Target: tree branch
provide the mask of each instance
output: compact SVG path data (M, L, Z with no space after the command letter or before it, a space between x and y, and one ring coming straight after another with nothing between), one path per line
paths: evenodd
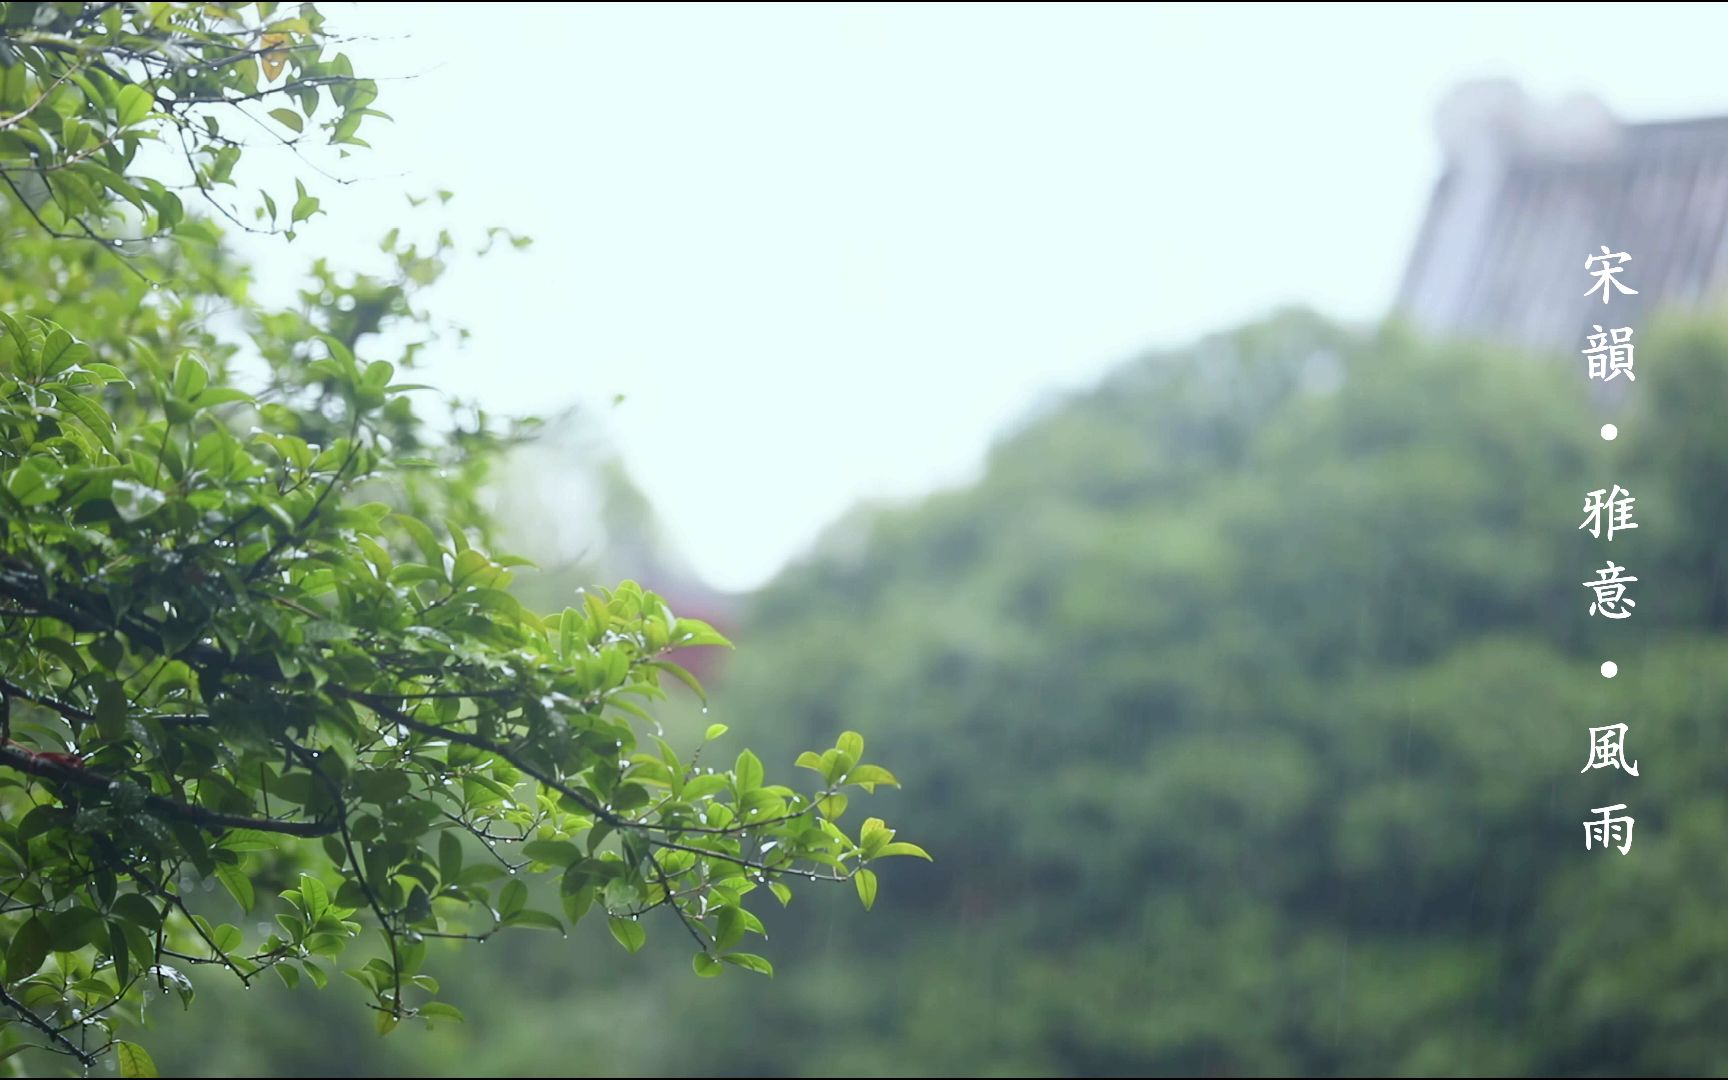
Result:
M37 753L13 743L0 743L0 763L22 772L84 790L109 794L122 787L132 787L141 793L145 808L155 816L185 822L207 830L246 829L306 838L322 837L339 831L333 822L299 822L231 814L177 801L149 792L138 786L88 769Z
M96 1056L83 1051L50 1024L13 997L0 984L0 1003L9 1007L26 1023L44 1033L54 1045L50 1048L73 1056L86 1068L96 1063Z
M52 710L68 720L75 720L82 724L92 723L95 719L94 715L83 709L45 694L34 693L0 676L0 694L25 700Z

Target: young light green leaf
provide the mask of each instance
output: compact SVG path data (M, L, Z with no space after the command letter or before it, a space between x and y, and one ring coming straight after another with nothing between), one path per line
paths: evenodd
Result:
M634 953L641 949L646 940L646 932L637 920L619 916L611 916L608 921L609 928L614 938L630 953Z
M734 772L736 787L740 797L762 786L764 775L764 768L759 758L751 751L747 749L740 753L736 761Z
M874 872L866 868L861 868L856 872L855 883L857 891L864 908L869 911L874 903L877 893L877 879Z
M727 953L721 957L721 961L755 972L772 977L773 973L773 967L769 961L759 955L748 953Z
M921 847L912 843L901 841L894 841L883 846L876 854L877 858L901 855L918 857L929 861L933 861L932 857Z

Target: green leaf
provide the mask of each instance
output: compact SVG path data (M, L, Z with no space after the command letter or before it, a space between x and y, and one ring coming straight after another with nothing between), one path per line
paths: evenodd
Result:
M296 180L297 198L291 209L291 225L306 220L320 212L320 200L308 194L302 181Z
M428 565L442 570L444 550L428 526L416 518L405 514L395 514L391 518L406 531L425 557Z
M129 84L121 88L116 98L116 119L119 126L126 127L142 122L150 113L153 103L149 93L135 85Z
M724 969L723 963L704 951L694 954L692 962L695 973L699 976L709 978L718 976Z
M6 483L6 488L13 498L26 507L44 503L52 499L57 492L56 487L42 467L36 461L26 460L9 474Z
M110 499L120 517L128 523L135 523L151 515L165 504L166 498L163 492L139 482L126 480L116 480L112 485Z
M728 725L721 723L712 723L707 728L704 737L704 741L712 741L719 738L729 730Z
M533 909L522 909L505 920L507 926L549 930L563 934L565 930L564 923L549 913Z
M73 390L57 388L50 389L58 405L78 418L81 423L97 437L104 447L112 454L116 451L115 433L116 427L106 412L88 398Z
M637 920L619 916L611 916L608 921L609 928L614 938L630 953L634 953L641 949L646 939L646 932Z
M521 850L523 854L532 860L562 867L568 867L584 857L580 849L573 842L562 840L535 840L523 844Z
M864 747L864 739L859 733L852 731L845 731L836 742L836 748L844 753L849 754L853 761L857 761L861 759Z
M197 396L208 385L209 373L202 363L195 358L187 356L178 360L175 365L172 382L173 394L177 397L188 400Z
M886 769L879 766L866 764L857 766L850 771L845 778L846 783L874 788L877 785L900 786L898 780Z
M866 858L872 857L885 845L894 839L894 831L886 826L882 819L871 817L864 822L859 834L859 846Z
M723 907L718 915L714 934L716 947L723 951L731 948L740 942L747 928L740 907Z
M877 879L874 872L866 868L861 868L856 872L855 883L859 897L865 909L870 910L874 903L877 893Z
M73 952L99 940L98 936L105 927L101 914L94 909L80 906L66 909L54 914L48 924L51 944L54 951L63 952Z
M724 962L771 977L773 973L773 967L767 959L758 955L749 953L728 953L721 957Z
M725 777L718 774L702 774L691 779L683 788L682 797L684 801L693 803L703 798L726 791L730 786Z
M88 358L91 352L89 346L78 342L62 328L54 327L46 337L38 362L38 367L43 375L56 375Z
M463 853L461 843L454 830L445 830L440 834L439 845L439 879L447 885L454 883L460 874L463 862Z
M285 107L270 110L268 115L293 131L297 134L303 132L303 121L299 113L294 110Z
M138 1044L117 1040L114 1044L119 1075L125 1078L153 1078L159 1076L156 1066L149 1054Z
M229 387L212 387L201 392L190 402L196 410L208 409L224 404L239 402L253 403L256 399L250 394L237 388Z
M505 884L500 893L498 901L498 913L501 920L506 920L524 909L528 895L527 885L519 878L513 878Z
M161 921L161 914L147 898L138 893L126 893L117 898L112 907L112 914L135 924L153 934Z
M15 983L36 973L52 948L48 926L38 914L23 923L14 934L7 950L6 961L6 978L9 983Z
M300 893L309 926L317 924L329 907L329 899L327 889L321 880L303 873L300 878Z
M417 1015L428 1020L435 1019L443 1019L458 1022L465 1022L465 1016L457 1007L448 1003L435 1001L423 1004L416 1011Z
M255 903L255 892L251 879L234 864L222 864L217 867L216 874L217 878L239 905L244 912L250 913Z
M693 692L705 706L708 700L706 692L694 675L681 666L670 661L662 660L653 664L657 669L665 671L671 674ZM715 725L721 727L724 731L724 725Z
M929 861L933 861L932 857L918 845L902 841L895 841L887 844L876 853L876 858L901 855L918 857Z
M747 749L740 753L736 761L734 772L736 788L740 797L749 792L761 787L764 777L764 768L759 758L751 751Z
M123 986L128 982L130 965L132 958L124 924L118 921L113 921L106 924L108 949L114 963L114 971L118 983Z
M210 932L211 943L221 954L228 954L237 951L243 943L243 936L239 928L230 924L223 924Z

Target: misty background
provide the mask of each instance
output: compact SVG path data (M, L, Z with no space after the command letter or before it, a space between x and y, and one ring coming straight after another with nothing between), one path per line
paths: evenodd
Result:
M203 995L196 1027L158 1005L164 1071L203 1075L1694 1075L1726 1072L1728 763L1728 576L1721 573L1728 337L1718 320L1728 190L1727 91L1714 55L1728 16L1687 6L424 6L329 5L394 122L367 134L375 150L332 166L322 215L284 252L255 244L261 289L292 290L308 256L364 268L406 195L429 196L424 224L480 243L496 225L535 242L455 261L426 303L470 332L427 352L422 377L493 410L552 417L546 437L495 478L492 496L514 545L542 563L519 592L542 609L629 575L721 625L740 647L703 670L713 701L666 710L678 746L718 719L784 768L797 747L855 728L906 786L871 803L937 860L887 870L872 913L836 889L765 914L776 978L696 980L672 927L631 958L593 926L563 942L526 932L448 958L448 992L469 1023L377 1038L348 990ZM1593 386L1578 351L1600 310L1581 263L1603 241L1632 252L1639 381ZM1635 617L1615 626L1589 615L1583 581L1608 553L1641 577ZM1584 493L1612 483L1637 494L1639 530L1608 546L1577 530ZM1620 801L1638 818L1632 851L1584 850L1580 823L1592 808ZM1589 727L1620 722L1641 775L1584 769ZM1576 293L1576 333L1514 334L1517 313ZM1401 306L1418 276L1464 301Z

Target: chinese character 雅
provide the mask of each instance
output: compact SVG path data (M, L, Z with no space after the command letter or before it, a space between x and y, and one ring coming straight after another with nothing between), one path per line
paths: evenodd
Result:
M1579 529L1589 529L1592 537L1600 538L1602 526L1602 511L1610 510L1607 526L1608 540L1612 540L1616 531L1637 528L1636 524L1631 520L1634 499L1627 490L1614 484L1611 492L1607 489L1598 489L1587 494L1583 509L1587 516Z
M1634 819L1629 816L1611 816L1614 812L1628 809L1624 803L1606 807L1594 808L1591 813L1603 815L1599 820L1588 820L1583 823L1586 833L1586 849L1590 850L1593 845L1605 848L1613 846L1615 841L1620 841L1619 850L1623 855L1628 852L1632 842Z
M1629 327L1620 327L1605 331L1601 324L1593 324L1596 333L1588 335L1589 348L1581 351L1588 361L1588 375L1590 379L1599 379L1605 382L1623 374L1628 381L1635 381L1634 368L1634 346L1629 342L1634 330Z
M1583 295L1588 296L1600 289L1604 305L1609 301L1611 291L1617 288L1622 294L1636 295L1638 291L1629 288L1618 280L1617 275L1623 272L1623 264L1630 260L1631 256L1624 252L1612 253L1607 245L1601 245L1601 255L1592 255L1587 257L1585 268L1598 281ZM1599 261L1603 264L1601 268L1592 270L1592 265ZM1614 261L1615 265L1609 266L1610 260Z
M1626 583L1637 582L1637 578L1629 576L1620 576L1625 567L1617 566L1608 559L1606 569L1596 571L1600 580L1583 582L1584 586L1594 590L1597 599L1590 605L1589 614L1593 616L1600 611L1605 617L1616 619L1627 618L1631 613L1630 608L1635 607L1635 601L1624 598Z
M1624 741L1628 728L1625 723L1590 728L1590 759L1580 773L1599 768L1618 768L1632 776L1638 776L1637 761L1628 761L1625 755Z

